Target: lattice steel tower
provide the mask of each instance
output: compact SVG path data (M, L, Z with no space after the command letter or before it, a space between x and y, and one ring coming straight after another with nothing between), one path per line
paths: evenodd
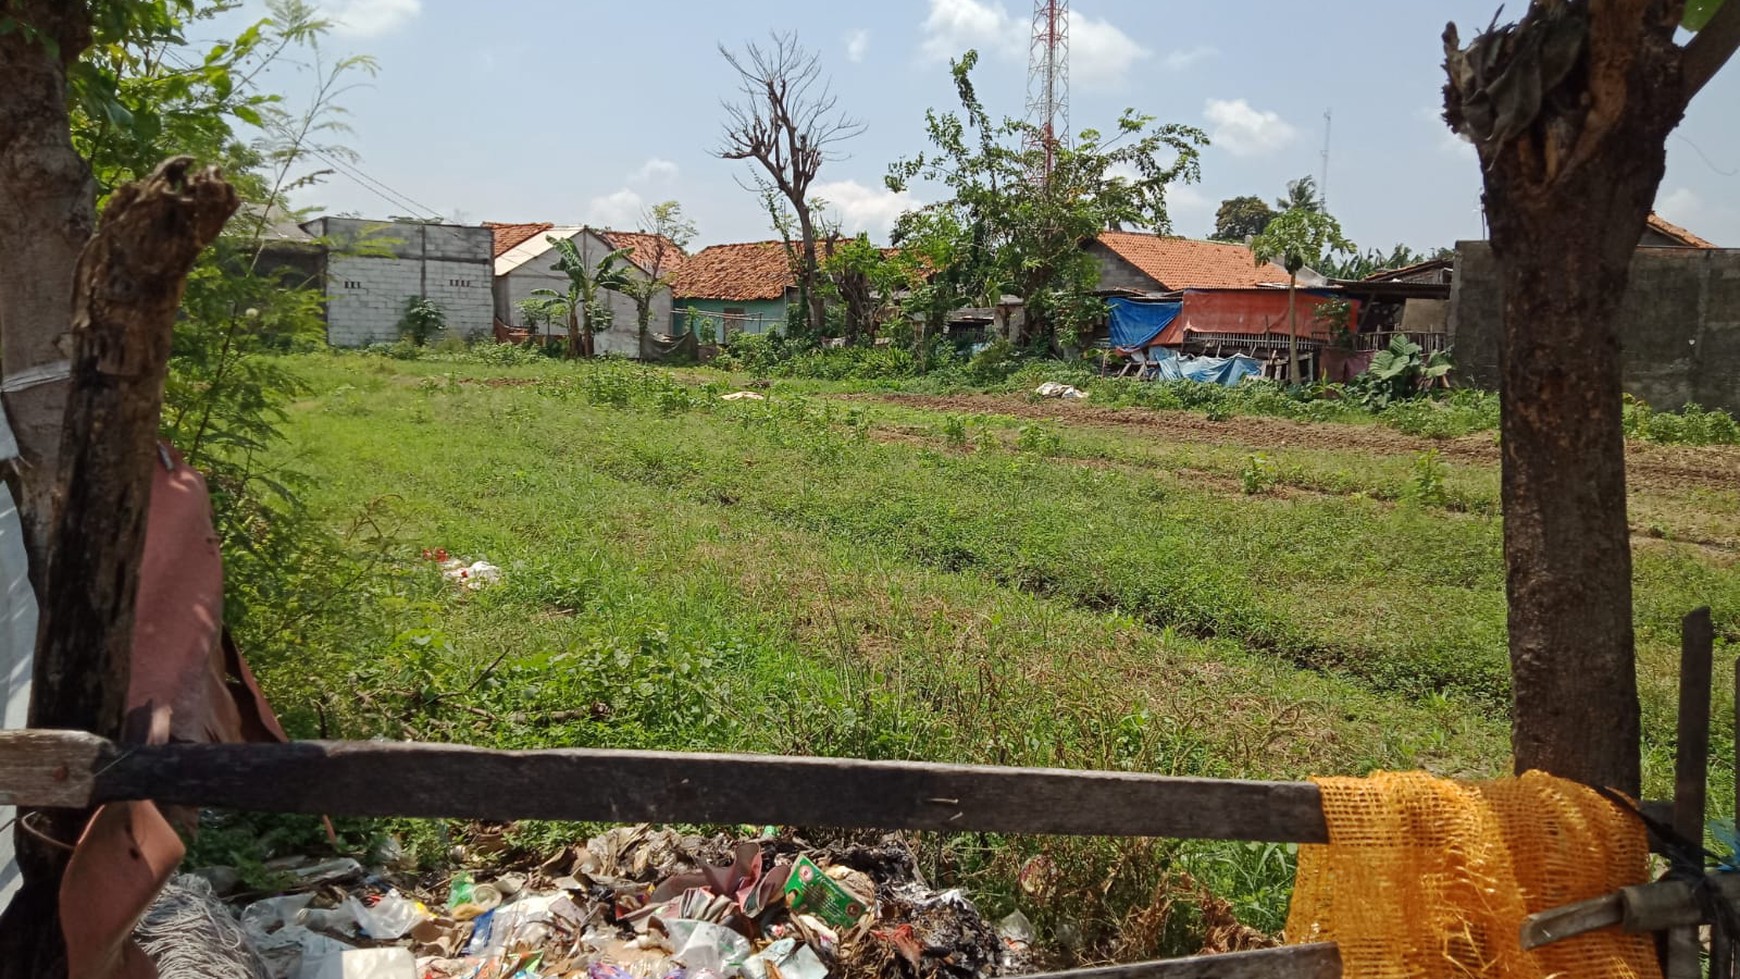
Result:
M1030 139L1030 148L1043 151L1041 180L1049 180L1055 161L1057 147L1069 139L1068 55L1069 0L1035 0L1028 85L1028 121L1035 127Z

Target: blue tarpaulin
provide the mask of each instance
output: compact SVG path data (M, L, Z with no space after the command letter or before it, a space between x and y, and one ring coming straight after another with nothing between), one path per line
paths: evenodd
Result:
M1110 343L1114 348L1135 349L1147 346L1179 315L1182 306L1181 302L1139 302L1122 297L1108 299L1110 310Z
M1161 348L1152 348L1146 353L1153 368L1153 379L1158 380L1188 380L1225 386L1237 386L1245 377L1260 374L1261 366L1257 360L1241 355L1223 358L1199 357L1179 357L1171 351Z

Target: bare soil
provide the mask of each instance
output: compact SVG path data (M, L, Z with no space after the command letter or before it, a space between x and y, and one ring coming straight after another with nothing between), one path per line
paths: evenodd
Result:
M1109 408L1076 401L1034 401L1023 395L976 394L943 396L894 394L846 395L914 408L959 413L996 414L1117 430L1162 441L1243 445L1255 448L1311 448L1391 454L1414 454L1433 447L1450 460L1497 465L1501 451L1492 432L1453 439L1430 439L1407 435L1382 426L1299 422L1285 419L1241 416L1218 422L1190 412L1172 412L1130 407ZM1627 445L1629 484L1634 488L1682 489L1690 485L1720 489L1740 489L1740 447L1660 446L1634 442Z

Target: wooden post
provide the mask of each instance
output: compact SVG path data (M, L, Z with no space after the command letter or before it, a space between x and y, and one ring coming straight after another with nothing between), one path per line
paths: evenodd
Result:
M1686 615L1682 622L1682 651L1680 667L1673 830L1683 839L1699 847L1704 843L1713 658L1713 627L1709 608L1705 607ZM1664 979L1697 979L1701 976L1699 926L1693 925L1671 929L1668 933Z
M73 319L72 387L61 444L60 503L40 607L30 712L31 727L87 731L113 739L121 735L128 682L135 603L157 435L172 332L187 277L199 253L216 237L239 203L235 192L214 169L195 172L190 158L164 161L147 179L117 189L77 265ZM26 883L0 921L0 976L56 976L66 969L56 902L66 853L21 833L18 852ZM46 810L36 827L64 845L78 839L90 814L82 809Z

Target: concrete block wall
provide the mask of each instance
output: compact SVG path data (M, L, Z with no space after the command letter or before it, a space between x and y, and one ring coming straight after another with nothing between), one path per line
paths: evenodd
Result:
M1634 256L1626 295L1617 297L1625 390L1658 409L1675 410L1690 402L1740 413L1740 249L1640 248ZM1459 374L1468 382L1495 390L1499 381L1498 357L1504 310L1499 264L1487 241L1458 242L1455 280L1452 291L1449 327Z
M488 228L323 217L304 226L328 240L331 249L326 264L326 284L328 342L338 347L397 341L404 305L409 297L426 296L442 306L449 330L464 337L486 334L492 327L493 303L491 296L493 236Z
M1096 259L1099 265L1100 277L1097 288L1104 290L1123 289L1139 292L1158 291L1162 285L1098 241L1090 241L1085 247L1086 251Z

